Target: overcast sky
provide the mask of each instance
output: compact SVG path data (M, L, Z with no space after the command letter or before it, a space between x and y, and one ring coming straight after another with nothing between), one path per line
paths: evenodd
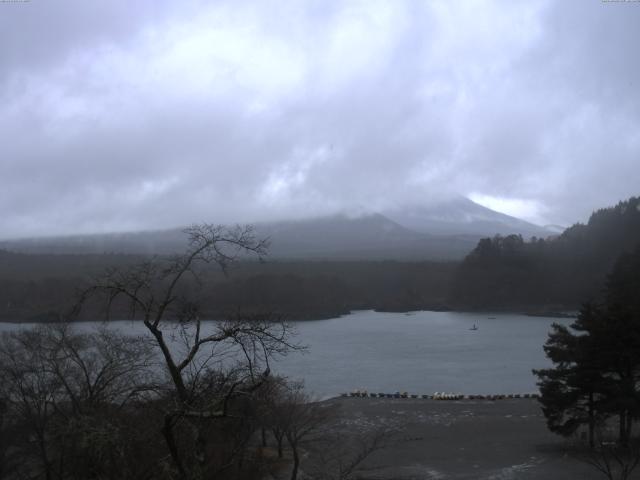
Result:
M537 223L570 224L587 219L589 212L640 192L640 2L574 1L309 1L211 1L112 0L101 2L50 0L0 3L0 237L112 231L176 226L194 222L254 221L334 212L378 210L405 204L422 204L459 194Z

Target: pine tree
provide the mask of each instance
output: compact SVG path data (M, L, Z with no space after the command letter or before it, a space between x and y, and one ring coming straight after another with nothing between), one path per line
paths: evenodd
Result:
M605 296L606 316L598 333L603 347L600 352L605 368L605 374L611 381L611 390L608 394L610 404L609 409L619 415L619 436L621 444L627 444L631 435L632 422L640 417L640 247L633 253L623 254L617 261L607 281Z
M590 332L600 319L600 312L597 306L589 302L583 306L576 321L569 327L555 323L544 347L545 352L555 366L549 369L534 370L534 374L538 376L541 395L540 400L550 431L569 437L582 425L588 425L590 446L594 445L594 433L597 421L606 417L606 412L602 407L602 391L606 382L602 376L595 345Z
M589 443L593 446L595 425L615 415L619 417L619 442L625 446L629 441L634 420L640 418L640 248L633 253L621 255L608 278L603 304L588 303L583 306L576 321L569 328L555 323L544 348L546 353L555 366L551 369L533 370L539 379L542 407L550 430L565 436L571 435L582 425L589 426Z

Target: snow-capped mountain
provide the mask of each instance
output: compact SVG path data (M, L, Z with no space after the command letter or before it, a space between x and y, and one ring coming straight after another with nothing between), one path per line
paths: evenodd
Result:
M500 213L478 204L465 197L457 197L453 199L427 205L420 205L408 206L382 212L385 216L403 226L412 230L433 235L461 235L484 236L519 234L526 238L533 236L542 237L557 234L559 230L539 226L505 214Z
M386 260L442 260L461 259L474 248L480 238L497 235L520 234L527 238L533 236L544 237L558 233L489 209L463 197L445 202L424 206L405 207L378 213L372 212L353 217L341 214L298 220L255 223L257 237L270 239L269 257L280 259ZM186 239L180 228L166 230L110 234L86 235L30 239L0 242L0 249L32 253L110 253L163 254L183 251L186 246Z

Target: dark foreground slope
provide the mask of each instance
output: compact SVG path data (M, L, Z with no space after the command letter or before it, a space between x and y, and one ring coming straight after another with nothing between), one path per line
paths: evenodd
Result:
M329 401L339 406L339 420L334 428L348 436L358 432L362 437L383 427L397 430L394 439L387 448L374 452L364 464L363 478L378 479L532 479L562 480L578 478L587 480L601 478L592 468L574 457L578 452L564 440L548 432L537 401L525 399L490 401L442 401L415 399L386 399L340 398ZM275 478L285 478L287 472L283 473Z

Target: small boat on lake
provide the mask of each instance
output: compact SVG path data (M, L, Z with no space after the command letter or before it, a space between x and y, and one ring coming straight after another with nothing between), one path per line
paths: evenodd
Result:
M477 328L476 324L472 324L474 325L468 330L476 331L474 330L478 330L478 326Z

